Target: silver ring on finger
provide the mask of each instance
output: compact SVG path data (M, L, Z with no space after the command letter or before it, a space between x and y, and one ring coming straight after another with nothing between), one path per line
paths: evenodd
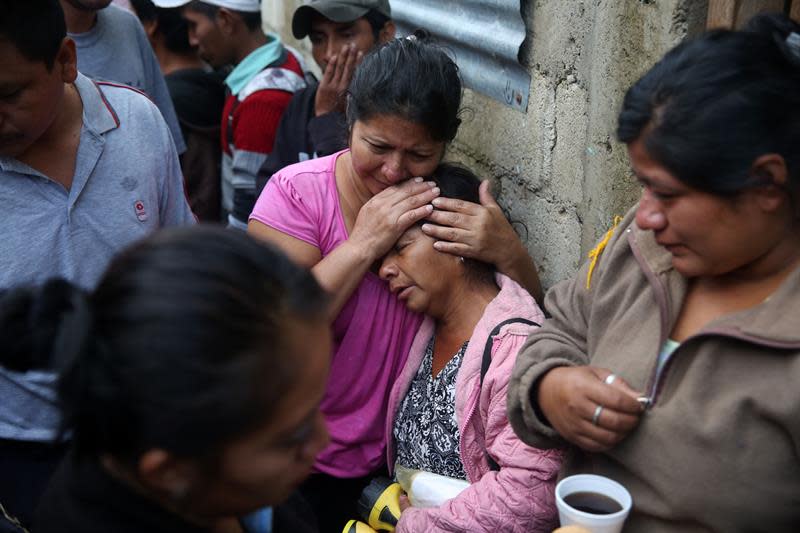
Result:
M608 385L612 385L616 379L617 377L617 375L612 373L613 374L610 374L605 378L604 383Z
M592 418L592 423L594 426L598 426L599 419L604 408L602 405L597 405L594 411Z

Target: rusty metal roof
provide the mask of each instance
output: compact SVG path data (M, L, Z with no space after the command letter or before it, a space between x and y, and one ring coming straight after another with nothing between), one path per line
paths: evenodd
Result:
M518 59L520 48L526 36L526 29L521 14L520 0L391 0L392 16L397 25L400 35L406 35L422 27L433 34L442 45L452 52L460 69L465 86L523 112L527 110L531 77L527 70L520 64Z

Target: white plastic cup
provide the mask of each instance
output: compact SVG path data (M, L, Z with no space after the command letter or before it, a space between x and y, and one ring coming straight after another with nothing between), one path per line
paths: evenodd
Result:
M578 525L588 529L592 533L620 533L632 506L632 499L630 493L620 484L606 477L589 474L581 474L568 477L559 482L555 490L556 500L561 526ZM577 492L592 492L601 494L613 499L622 506L622 510L612 514L594 514L581 511L570 506L564 501L564 497Z

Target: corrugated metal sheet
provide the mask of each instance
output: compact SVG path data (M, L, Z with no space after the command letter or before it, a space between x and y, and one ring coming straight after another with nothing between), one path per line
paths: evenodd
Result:
M392 15L402 36L423 27L436 36L439 41L454 53L466 86L523 112L527 110L531 75L519 64L518 57L520 48L526 36L526 29L522 19L519 0L391 0Z

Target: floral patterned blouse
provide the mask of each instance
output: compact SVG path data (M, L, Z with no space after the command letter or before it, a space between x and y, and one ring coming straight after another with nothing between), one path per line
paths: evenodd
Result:
M459 444L460 434L455 415L455 399L456 379L468 342L464 344L439 373L436 377L432 376L434 337L430 338L421 364L400 407L393 429L397 450L397 464L413 469L421 470L459 479L467 478L460 456Z

